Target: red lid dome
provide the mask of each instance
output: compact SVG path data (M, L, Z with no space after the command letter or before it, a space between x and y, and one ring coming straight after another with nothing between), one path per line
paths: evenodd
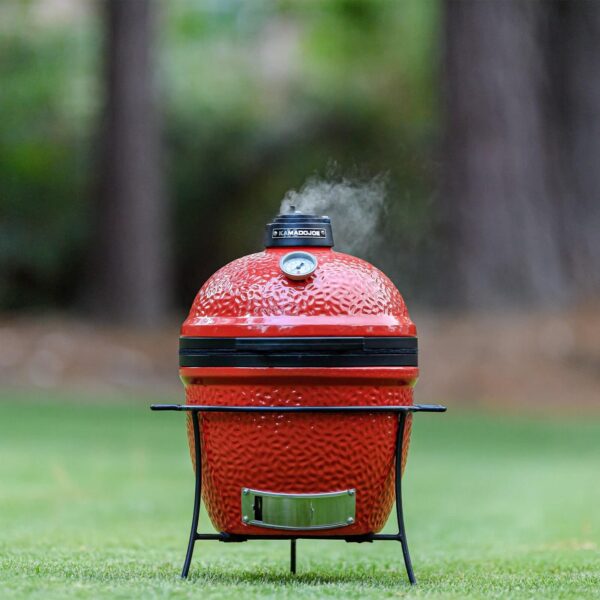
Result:
M310 252L317 260L316 270L307 278L299 281L291 279L283 272L279 261L290 251L289 247L271 247L264 251L240 258L226 265L209 278L197 295L181 331L183 336L224 337L296 336L415 336L416 329L409 317L403 298L389 278L379 270L364 260L323 247L305 247L296 249Z

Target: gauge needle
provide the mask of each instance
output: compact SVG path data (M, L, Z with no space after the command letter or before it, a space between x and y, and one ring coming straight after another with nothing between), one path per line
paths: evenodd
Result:
M301 262L297 267L297 271L299 271L303 268L304 264L304 262Z

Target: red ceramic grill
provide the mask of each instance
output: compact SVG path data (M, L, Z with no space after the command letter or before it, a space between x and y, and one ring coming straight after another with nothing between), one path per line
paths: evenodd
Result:
M418 376L416 331L402 297L390 279L372 265L356 257L334 251L330 218L292 211L278 216L266 227L264 251L237 259L217 271L201 288L182 327L180 341L180 376L187 392L185 405L154 405L154 410L185 410L188 414L188 439L196 476L196 494L190 539L182 576L187 577L196 540L203 539L237 542L252 539L291 539L291 570L296 570L296 540L301 538L334 539L362 542L393 540L401 542L409 580L414 583L403 520L401 496L401 476L407 457L413 411L442 412L443 406L413 405L413 387ZM197 530L201 497L218 534L200 534ZM395 501L399 533L380 534Z

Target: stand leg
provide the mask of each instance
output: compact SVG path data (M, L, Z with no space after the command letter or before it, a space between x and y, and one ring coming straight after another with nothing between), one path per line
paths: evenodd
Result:
M415 585L416 581L409 552L404 523L403 514L401 482L402 472L402 449L406 418L406 413L400 413L398 427L396 443L395 485L396 501L396 510L398 525L398 534L402 548L403 556L408 577L411 585Z
M296 574L296 539L291 539L290 542L290 571L292 574Z
M199 427L198 414L196 411L191 411L191 415L193 427L194 441L195 465L195 492L193 514L189 541L186 556L181 575L183 579L187 578L189 571L196 540L201 500L201 485L202 481L201 458L201 447Z

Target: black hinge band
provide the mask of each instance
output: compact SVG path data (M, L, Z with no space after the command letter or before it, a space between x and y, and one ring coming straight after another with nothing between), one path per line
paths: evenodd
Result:
M418 343L416 337L309 337L265 338L205 338L184 336L180 338L180 366L185 367L351 367L378 366L418 366Z

